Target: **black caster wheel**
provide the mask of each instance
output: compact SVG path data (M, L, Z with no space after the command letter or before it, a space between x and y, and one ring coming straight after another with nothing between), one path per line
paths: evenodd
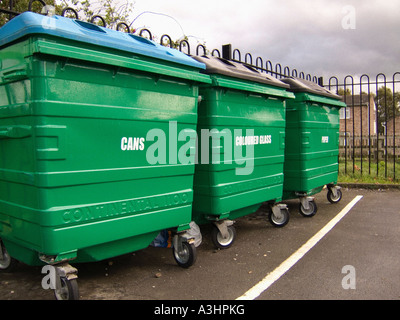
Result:
M286 225L289 221L290 216L287 208L284 208L280 209L280 215L278 216L274 215L273 211L271 209L268 215L268 218L271 224L276 227L282 227Z
M227 226L228 235L225 239L219 229L215 226L212 231L211 236L212 241L215 247L221 249L226 249L232 246L236 238L236 231L235 227L231 225L232 226Z
M77 280L76 278L70 280L64 277L60 277L61 287L54 290L54 293L57 300L79 300L79 292Z
M19 261L11 257L3 244L0 239L0 273L4 272L5 273L11 273L15 268Z
M173 255L176 262L180 267L184 268L188 268L194 264L196 260L197 256L197 250L194 244L191 244L186 241L182 241L178 247L178 248L173 247Z
M342 193L340 189L337 189L336 192L336 197L334 194L332 190L330 188L327 193L327 198L330 203L334 204L340 202L340 201L342 197Z
M299 206L299 211L302 216L306 217L310 217L314 216L317 212L317 206L315 202L316 201L312 201L308 202L309 209L304 208L304 207L301 202Z

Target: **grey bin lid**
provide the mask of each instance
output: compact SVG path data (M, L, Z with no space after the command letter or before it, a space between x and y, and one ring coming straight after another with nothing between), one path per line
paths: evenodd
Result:
M209 56L192 56L196 61L204 63L206 66L206 70L203 72L209 75L222 75L231 77L255 82L259 83L266 84L287 89L289 89L289 85L288 85L273 77L269 75L260 73L259 71L252 67L241 63L217 57Z
M342 100L342 97L333 93L327 89L321 86L314 82L307 80L299 78L291 77L287 77L289 78L284 78L280 80L285 83L290 85L290 91L296 93L310 93L338 100Z

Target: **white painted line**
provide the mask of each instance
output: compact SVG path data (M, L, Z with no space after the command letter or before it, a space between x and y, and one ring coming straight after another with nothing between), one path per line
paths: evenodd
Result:
M301 247L273 271L266 276L266 277L253 287L244 294L235 300L253 300L266 290L276 281L283 275L293 266L310 250L342 219L354 206L363 196L358 195L341 211L328 223L317 233L311 238Z

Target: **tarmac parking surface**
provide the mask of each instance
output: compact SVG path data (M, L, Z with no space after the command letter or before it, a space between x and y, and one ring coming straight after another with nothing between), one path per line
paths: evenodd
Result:
M298 213L299 200L286 201L290 211L290 222L283 228L273 227L262 214L252 214L239 219L235 223L237 238L232 247L224 250L215 250L210 238L212 225L201 226L203 241L198 249L197 262L188 269L181 268L175 263L171 249L149 247L141 251L99 262L73 265L79 270L78 277L80 300L234 300L242 296L283 263L333 219L357 196L363 196L341 220L283 274L253 299L260 300L363 300L367 299L400 300L400 205L400 190L343 189L343 199L337 204L330 204L326 198L326 190L315 196L319 212L313 217L307 219ZM19 264L13 274L0 273L0 300L54 300L53 290L44 290L41 285L42 278L41 267L32 267Z

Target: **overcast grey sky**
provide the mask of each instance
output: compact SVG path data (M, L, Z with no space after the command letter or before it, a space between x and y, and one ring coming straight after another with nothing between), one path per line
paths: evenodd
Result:
M164 14L171 17L149 13L141 14L133 23L133 27L147 27L157 36L167 33L176 39L186 35L195 37L189 37L191 45L195 47L198 41L206 43L208 49L220 49L223 44L230 43L244 54L248 52L252 53L254 60L258 55L265 61L269 59L274 65L278 62L285 66L318 76L322 75L326 79L333 75L343 76L348 74L359 75L366 73L373 77L382 72L391 77L394 72L400 71L400 0L343 0L330 1L326 0L204 0L200 1L180 0L136 0L131 21L144 11L149 11Z

